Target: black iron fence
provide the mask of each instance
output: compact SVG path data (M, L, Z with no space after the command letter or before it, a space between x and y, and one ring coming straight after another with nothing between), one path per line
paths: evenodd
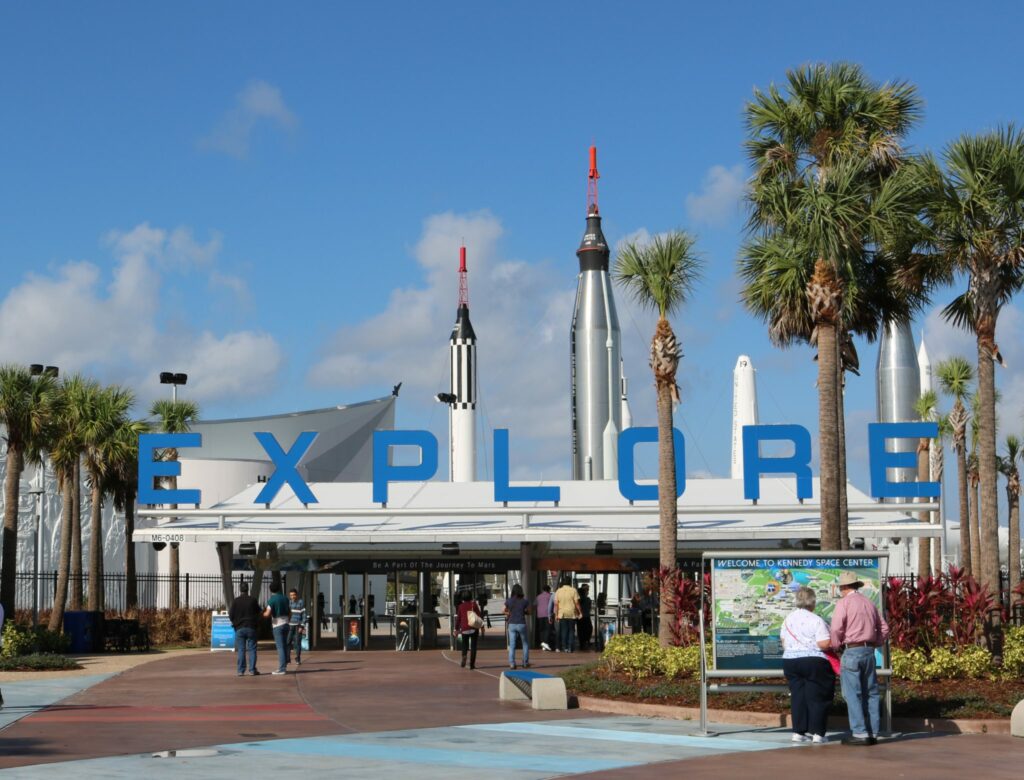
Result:
M223 609L223 593L220 575L199 575L184 573L178 577L178 589L180 606L188 608ZM168 574L143 573L136 576L138 603L139 608L166 608L170 606L173 578ZM105 573L103 579L104 605L107 610L125 610L127 606L127 576L123 573ZM16 578L15 609L31 610L35 601L36 579L32 573L18 572ZM52 609L57 583L57 571L38 574L39 610ZM261 593L257 597L264 603L269 598L270 572L265 575ZM233 578L235 594L241 581L251 583L251 574L235 574ZM88 574L80 576L84 604L88 593ZM69 604L72 585L69 581Z

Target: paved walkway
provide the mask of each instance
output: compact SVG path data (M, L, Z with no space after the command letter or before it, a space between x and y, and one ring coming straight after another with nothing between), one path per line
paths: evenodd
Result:
M624 717L601 717L583 711L537 712L522 704L497 702L497 678L505 663L501 651L482 651L476 672L461 668L449 652L312 653L294 675L236 678L232 654L195 653L162 658L109 677L79 677L78 689L60 689L68 680L52 681L54 698L70 690L73 695L0 730L0 767L16 777L159 777L189 775L213 778L323 771L342 777L450 778L453 772L487 772L515 778L544 778L586 773L595 778L649 777L654 772L716 778L767 773L797 775L828 773L830 780L847 777L1018 778L1024 759L1024 740L986 735L905 738L871 748L793 746L785 730L721 726L719 737L699 737L692 722ZM568 665L571 657L537 653L535 667L553 672ZM261 651L262 665L269 671L272 654ZM44 689L37 685L34 711ZM4 683L5 697L15 686Z

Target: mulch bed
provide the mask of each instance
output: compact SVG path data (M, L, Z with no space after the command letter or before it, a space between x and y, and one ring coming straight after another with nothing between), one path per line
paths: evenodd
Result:
M954 718L987 719L1009 718L1014 706L1024 698L1024 680L1006 681L956 679L930 682L893 681L893 716L899 718ZM563 675L568 689L572 694L643 703L690 707L700 707L699 683L693 679L667 680L661 677L653 677L633 682L625 675L609 671L597 663L571 670ZM709 700L713 708L752 712L779 713L789 712L789 694L763 693L714 694ZM834 714L845 715L845 706L837 683L837 693L833 708ZM755 681L764 683L785 684L781 678Z

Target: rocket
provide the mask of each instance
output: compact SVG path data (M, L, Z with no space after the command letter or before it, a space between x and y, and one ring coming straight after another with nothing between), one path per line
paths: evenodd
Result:
M731 475L731 479L742 479L744 462L742 433L744 425L758 425L758 413L755 374L750 358L746 355L740 355L734 368Z
M451 369L450 392L446 399L449 405L450 437L450 451L449 470L451 482L473 482L476 476L475 432L476 426L477 367L476 338L469 316L466 248L461 246L459 256L459 297L455 323L449 340Z
M932 371L932 365L925 344L923 331L917 356L919 375L920 393L921 395L934 390L934 379Z
M596 148L591 145L585 234L576 253L579 263L578 283L570 335L571 385L572 475L575 480L607 480L617 478L617 437L622 428L622 412L625 386L621 366L621 337L609 272L610 251L602 231L597 199L597 169Z
M914 407L921 393L921 373L911 331L909 325L888 322L883 325L876 368L877 418L879 422L904 422L915 421L919 418ZM887 478L892 481L907 482L916 480L916 469L912 468L887 469ZM887 449L891 452L916 452L917 439L897 439L888 442Z

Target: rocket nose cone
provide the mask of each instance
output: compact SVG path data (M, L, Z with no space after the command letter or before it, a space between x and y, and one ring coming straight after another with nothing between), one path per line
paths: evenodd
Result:
M585 233L576 254L580 262L580 270L608 270L608 264L610 252L601 227L601 217L594 207L588 214Z
M737 360L737 362L734 370L738 370L742 369L751 368L752 366L750 359L747 355L740 355Z

